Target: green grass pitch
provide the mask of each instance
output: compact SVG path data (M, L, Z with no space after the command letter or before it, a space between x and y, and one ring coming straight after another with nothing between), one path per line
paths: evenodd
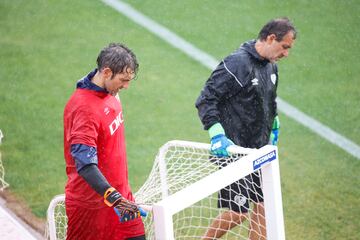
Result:
M134 192L140 187L147 177L158 148L168 140L177 139L205 142L209 140L198 119L194 102L211 71L99 1L41 1L7 0L0 2L0 127L5 136L1 149L7 180L10 184L10 190L20 198L26 201L36 216L44 218L48 204L53 196L62 192L66 178L64 166L62 143L62 113L64 105L74 89L76 81L95 67L95 60L100 49L110 42L124 42L137 54L140 64L139 78L120 95L124 108L130 179ZM298 37L289 58L279 63L280 75L279 96L356 143L360 145L360 73L358 38L360 40L360 4L358 0L340 1L335 0L303 1L257 1L191 1L149 0L144 1L126 1L138 10L218 59L225 57L244 41L256 37L261 26L269 19L280 16L289 16L298 28ZM286 234L288 239L360 239L360 217L360 161L280 113L281 129L279 146Z

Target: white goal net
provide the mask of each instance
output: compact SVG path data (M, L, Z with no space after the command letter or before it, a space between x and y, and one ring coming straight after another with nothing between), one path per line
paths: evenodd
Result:
M231 158L217 158L209 154L210 145L199 143L175 140L167 143L161 147L154 163L148 179L135 195L136 202L152 206L153 210L144 220L147 239L230 239L259 239L278 240L285 239L283 222L278 160L277 155L277 148L273 146L267 146L258 150L235 147L230 150ZM62 239L66 230L66 217L62 206L57 210L53 211L48 217L49 225L49 234L57 237L52 239ZM59 205L53 203L49 208L54 209ZM64 195L61 200L57 203L63 204ZM260 207L265 205L265 209Z

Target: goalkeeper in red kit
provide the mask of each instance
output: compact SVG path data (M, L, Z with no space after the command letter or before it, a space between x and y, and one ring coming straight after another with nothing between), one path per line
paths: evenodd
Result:
M86 76L78 81L76 89L66 105L64 111L64 152L66 163L66 173L68 178L65 189L65 203L68 220L67 239L126 240L145 240L144 226L141 217L143 211L135 202L128 181L128 173L124 127L124 120L121 102L115 97L119 90L128 88L138 69L138 64L135 54L124 45L112 43L100 52L97 59L97 67Z

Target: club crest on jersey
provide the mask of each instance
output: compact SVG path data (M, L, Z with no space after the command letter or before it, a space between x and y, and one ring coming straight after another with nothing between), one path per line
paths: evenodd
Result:
M276 80L277 80L276 74L271 74L270 76L271 80L274 85L276 84Z
M110 132L112 136L124 121L122 113L122 111L121 111L112 122L109 126Z
M110 112L109 107L105 107L104 110L104 112L107 116Z
M234 202L240 206L243 206L246 202L247 198L243 195L239 194L241 195L236 195L234 198Z

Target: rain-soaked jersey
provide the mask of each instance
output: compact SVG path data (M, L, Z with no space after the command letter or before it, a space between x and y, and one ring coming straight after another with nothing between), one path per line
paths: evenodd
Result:
M105 92L99 92L87 89L80 89L78 88L71 97L66 106L64 112L64 153L66 161L66 171L68 178L65 189L66 199L67 203L74 205L78 204L84 207L95 208L107 208L103 201L103 197L96 193L84 179L78 174L74 160L70 152L71 145L76 144L83 144L97 148L98 167L111 186L118 190L126 199L134 201L128 182L128 173L124 132L124 121L121 103L113 96Z

